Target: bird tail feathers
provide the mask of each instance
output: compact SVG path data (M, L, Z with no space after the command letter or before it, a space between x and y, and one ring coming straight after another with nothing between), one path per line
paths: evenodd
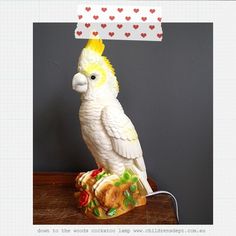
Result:
M153 191L150 185L147 180L146 175L146 173L144 173L137 168L138 167L133 166L130 171L137 175L139 179L139 182L138 182L142 190L143 188L145 192L146 191L144 194L147 195L145 194L149 194L153 192Z

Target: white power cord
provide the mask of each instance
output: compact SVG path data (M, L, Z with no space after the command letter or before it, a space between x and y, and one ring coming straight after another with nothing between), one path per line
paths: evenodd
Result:
M156 191L154 192L153 192L149 194L146 195L146 197L149 197L155 195L163 194L167 194L171 196L175 203L175 206L176 216L179 224L179 220L178 205L177 200L174 195L167 191Z

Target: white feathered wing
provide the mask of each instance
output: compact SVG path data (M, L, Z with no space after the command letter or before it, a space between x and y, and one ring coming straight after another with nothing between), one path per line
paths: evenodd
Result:
M132 159L134 164L129 168L140 178L141 183L148 193L153 192L147 180L146 170L141 147L136 130L130 119L126 115L123 110L121 106L106 106L102 111L102 123L104 127L106 132L111 140L113 150L123 158Z

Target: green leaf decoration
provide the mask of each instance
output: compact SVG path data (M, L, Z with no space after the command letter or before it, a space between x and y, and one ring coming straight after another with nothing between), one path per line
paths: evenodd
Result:
M133 176L131 180L134 184L135 183L138 181L138 177L134 176L134 178Z
M131 194L128 198L131 202L132 201L134 200Z
M130 200L126 198L125 198L123 202L126 207L128 207L128 206L130 202Z
M99 204L96 198L93 200L94 206L99 206Z
M127 180L125 178L121 177L120 180L121 184L123 184L127 182Z
M87 185L85 184L81 187L85 190L87 189Z
M125 180L129 180L131 177L130 173L127 171L125 171L123 175L123 177Z
M116 208L112 208L108 211L107 215L110 216L112 216L116 214L117 211Z
M109 175L107 173L103 173L102 176L103 177L105 177Z
M100 216L100 214L98 208L94 208L93 210L93 214L96 216Z
M124 195L126 198L130 198L131 196L128 190L126 190L124 191Z
M93 200L91 200L88 205L88 207L93 208L95 206Z
M132 198L132 200L131 198L129 202L131 203L131 205L135 206L136 205L136 201Z
M96 177L96 181L100 180L102 177L102 175L97 175Z
M115 186L118 187L122 184L121 183L117 181L117 182L114 183Z
M132 196L129 198L125 198L123 203L125 203L123 204L127 207L128 207L128 205L132 204L130 205L135 206L137 202L135 202L137 201L133 199Z
M92 202L91 200L88 204L88 207L91 208L92 206Z
M104 177L108 175L106 172L104 172L102 173L97 175L96 177L96 181L97 181Z
M134 184L132 184L129 189L130 189L130 190L132 193L136 191L137 189L136 185Z

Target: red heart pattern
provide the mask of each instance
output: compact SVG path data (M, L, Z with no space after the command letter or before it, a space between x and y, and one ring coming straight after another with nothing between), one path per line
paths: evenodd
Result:
M152 31L155 27L154 25L149 25L149 27Z
M146 33L141 33L141 35L144 39L147 35Z
M155 9L150 9L150 13L153 14L155 11Z
M89 34L91 28L95 29L95 31L92 31L92 35L96 36L100 35L100 37L116 39L120 35L130 40L134 39L145 40L152 40L161 41L163 37L163 34L161 30L161 26L162 18L159 13L159 9L155 7L133 7L129 6L125 7L100 6L94 7L94 5L91 6L85 5L78 11L78 19L80 23L77 24L77 28L75 31L75 37L86 38ZM112 24L112 22L117 22L115 28ZM132 21L135 22L132 25ZM97 23L101 23L98 26ZM124 24L121 22L125 22Z
M83 35L82 34L82 31L78 31L75 33L79 36Z
M122 24L117 24L117 26L120 30L123 26Z
M114 32L109 32L109 36L113 37L114 36Z
M147 19L147 17L141 17L142 21L146 21Z

